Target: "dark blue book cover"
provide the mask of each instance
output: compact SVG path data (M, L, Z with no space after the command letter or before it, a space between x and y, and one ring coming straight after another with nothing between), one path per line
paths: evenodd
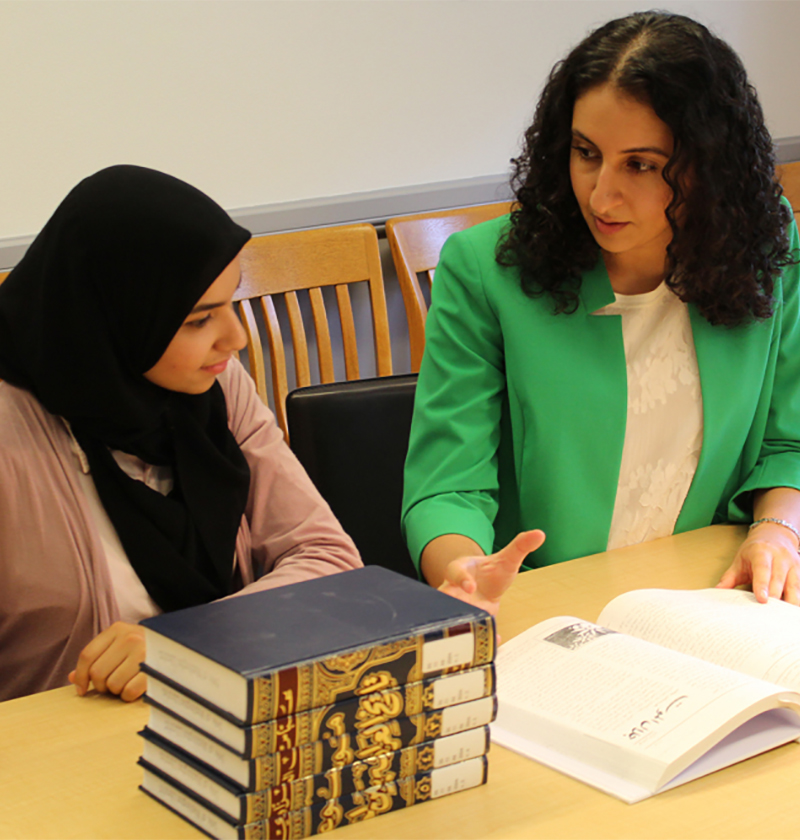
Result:
M494 619L483 610L446 595L418 581L376 566L368 567L161 615L141 622L148 630L145 670L151 670L227 712L236 722L253 723L297 713L353 696L492 662L495 651Z

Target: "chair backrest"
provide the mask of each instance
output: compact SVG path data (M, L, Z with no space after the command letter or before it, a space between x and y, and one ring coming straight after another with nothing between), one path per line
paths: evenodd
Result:
M785 195L790 202L796 219L800 225L800 161L781 165L777 167L777 174L783 188Z
M390 375L392 371L390 335L377 235L371 224L356 224L255 237L241 251L242 281L234 297L248 337L248 361L259 395L267 403L264 354L253 304L258 303L268 339L275 415L284 434L288 436L285 407L288 385L286 357L275 301L279 297L283 297L290 326L296 385L302 387L312 385L307 338L297 292L307 290L313 322L319 370L319 381L329 383L335 380L331 332L322 290L326 285L334 288L341 332L346 379L353 380L361 378L355 325L349 285L365 281L369 287L375 355L375 366L378 376Z
M427 310L427 304L419 283L418 274L426 275L428 281L432 282L442 246L451 234L509 212L512 205L510 201L393 218L386 222L386 231L403 296L408 320L411 349L411 370L418 372L424 349L424 327Z
M380 565L412 577L416 574L400 529L404 461L407 453L417 374L406 374L313 386L292 391L288 396L287 409L291 447L346 531L353 539L365 563Z
M8 272L0 272L0 284L4 283L3 282L7 277L10 272L11 271L6 271Z

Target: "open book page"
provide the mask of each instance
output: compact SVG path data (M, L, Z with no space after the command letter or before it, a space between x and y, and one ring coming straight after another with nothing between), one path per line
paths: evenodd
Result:
M492 733L493 740L517 750L518 746L504 740L503 733L511 733L613 776L620 777L655 792L745 721L769 709L793 703L800 708L800 696L732 671L575 618L563 617L542 622L500 647L497 660L499 711ZM777 743L784 743L800 734L800 726L792 726ZM771 736L747 756L776 745Z
M648 589L628 592L612 600L601 613L598 622L604 626L671 648L800 692L800 608L772 597L767 604L759 604L752 593L739 590L710 589L687 591Z
M797 716L787 709L775 709L759 715L740 726L667 783L655 790L603 770L585 761L524 737L516 732L500 729L496 723L492 727L492 737L495 742L631 804L641 801L655 794L678 786L793 740L800 729Z
M657 793L673 788L793 740L800 727L797 716L787 709L775 709L756 716L739 727L668 782L656 790L603 770L585 761L524 737L516 732L500 729L495 723L492 727L492 737L495 742L631 804L641 801Z

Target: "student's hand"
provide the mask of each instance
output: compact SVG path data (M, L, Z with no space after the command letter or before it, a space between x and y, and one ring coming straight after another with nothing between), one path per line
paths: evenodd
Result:
M519 533L510 543L498 552L487 556L481 555L461 557L449 563L445 571L445 581L438 587L440 591L479 607L494 615L498 612L502 595L514 580L521 564L527 555L541 546L545 539L545 534L540 529Z
M766 603L768 596L782 599L796 605L800 604L800 559L796 537L785 527L777 524L765 522L752 529L742 544L732 564L717 584L717 588L733 588L740 585L751 585L758 602Z
M139 625L118 621L95 637L81 652L75 669L67 678L76 686L78 695L86 695L91 683L98 692L108 692L119 695L125 701L137 700L146 691L146 675L139 670L140 663L145 659L145 630Z

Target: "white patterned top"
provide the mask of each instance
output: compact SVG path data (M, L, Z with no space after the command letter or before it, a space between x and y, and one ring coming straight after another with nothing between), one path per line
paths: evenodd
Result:
M593 313L597 315L621 315L628 384L627 423L618 485L608 544L608 550L671 535L696 470L702 445L703 425L702 397L696 354L687 306L663 283L653 291L636 295L614 294L617 301Z

